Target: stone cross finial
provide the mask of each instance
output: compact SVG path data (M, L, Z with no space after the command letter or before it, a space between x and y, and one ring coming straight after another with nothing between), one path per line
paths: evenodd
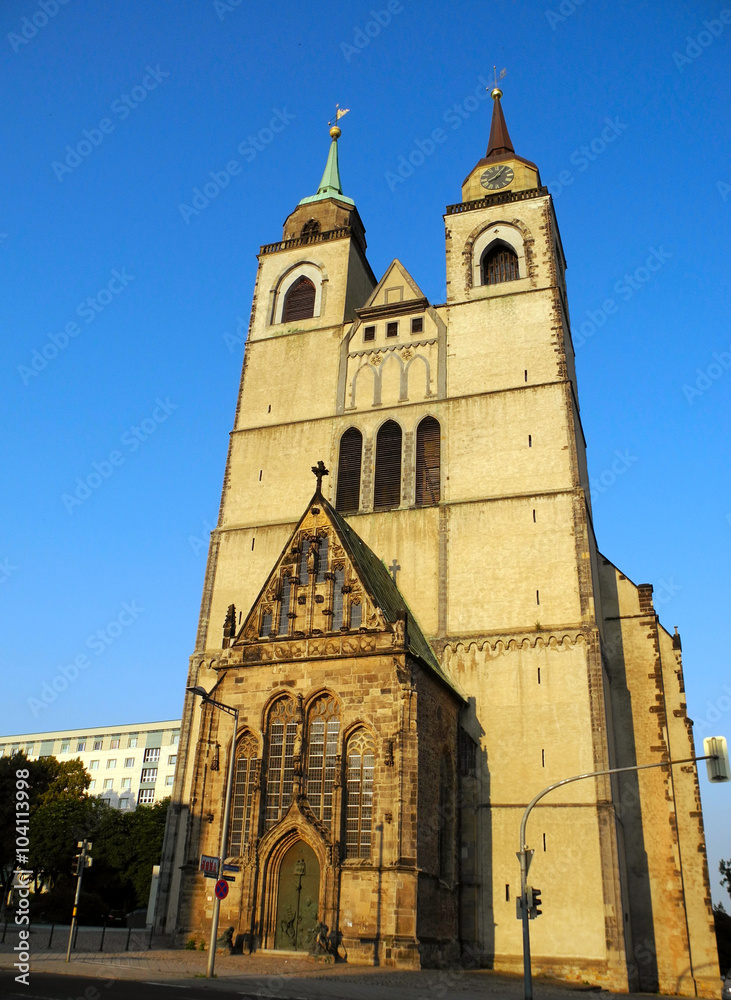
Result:
M317 478L317 492L321 491L323 477L329 475L329 471L325 466L323 461L319 459L317 466L313 466L311 470Z

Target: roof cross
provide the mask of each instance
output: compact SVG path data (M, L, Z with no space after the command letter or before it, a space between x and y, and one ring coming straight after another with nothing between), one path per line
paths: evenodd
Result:
M321 492L322 482L323 477L329 475L329 471L325 466L323 461L319 459L317 466L313 466L311 470L317 479L317 493Z

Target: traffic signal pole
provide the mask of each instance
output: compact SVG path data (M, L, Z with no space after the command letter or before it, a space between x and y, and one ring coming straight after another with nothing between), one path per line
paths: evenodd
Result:
M541 791L531 800L524 811L520 828L520 849L517 853L521 871L521 896L520 901L523 936L524 976L524 1000L533 1000L529 920L530 919L527 876L533 854L526 844L526 826L529 815L536 804L548 793L562 786L579 780L613 774L696 762L701 760L714 761L714 765L709 765L709 781L729 781L729 767L726 741L722 738L717 737L704 740L704 749L711 749L716 752L701 756L649 764L607 769L573 776L552 784Z
M83 840L76 845L81 848L80 854L76 856L77 866L77 881L67 950L65 962L70 962L71 953L77 922L78 906L79 902L84 869L91 864L91 859L88 854L92 847L91 841Z

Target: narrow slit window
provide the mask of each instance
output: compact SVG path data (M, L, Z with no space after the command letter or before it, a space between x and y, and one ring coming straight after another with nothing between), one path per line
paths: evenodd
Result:
M531 447L532 447L532 437L530 434L528 437L528 446Z
M528 380L528 372L526 369L524 372L524 381L527 382Z
M537 669L537 681L540 686L541 683L541 669L539 666Z
M545 767L545 749L542 749L541 751L542 763L542 767Z
M333 597L333 606L332 627L333 631L339 630L343 624L344 598L343 589L345 578L344 569L336 569L334 572Z
M537 510L533 509L533 521L535 524L536 520L536 511Z
M543 836L543 851L546 852L546 835L544 831Z
M289 629L289 617L291 593L291 577L285 576L282 582L282 592L280 608L278 634L282 635L288 633Z
M540 605L540 597L539 590L536 590L536 601L537 605Z
M506 883L505 888L505 897L506 901L510 901L510 885Z

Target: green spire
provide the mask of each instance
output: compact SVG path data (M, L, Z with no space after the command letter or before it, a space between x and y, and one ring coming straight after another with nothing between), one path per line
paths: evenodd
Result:
M334 126L329 130L332 140L325 169L316 194L299 200L299 205L308 204L331 198L335 198L347 204L355 206L354 201L343 195L342 190L339 170L337 141L341 133L340 127Z

